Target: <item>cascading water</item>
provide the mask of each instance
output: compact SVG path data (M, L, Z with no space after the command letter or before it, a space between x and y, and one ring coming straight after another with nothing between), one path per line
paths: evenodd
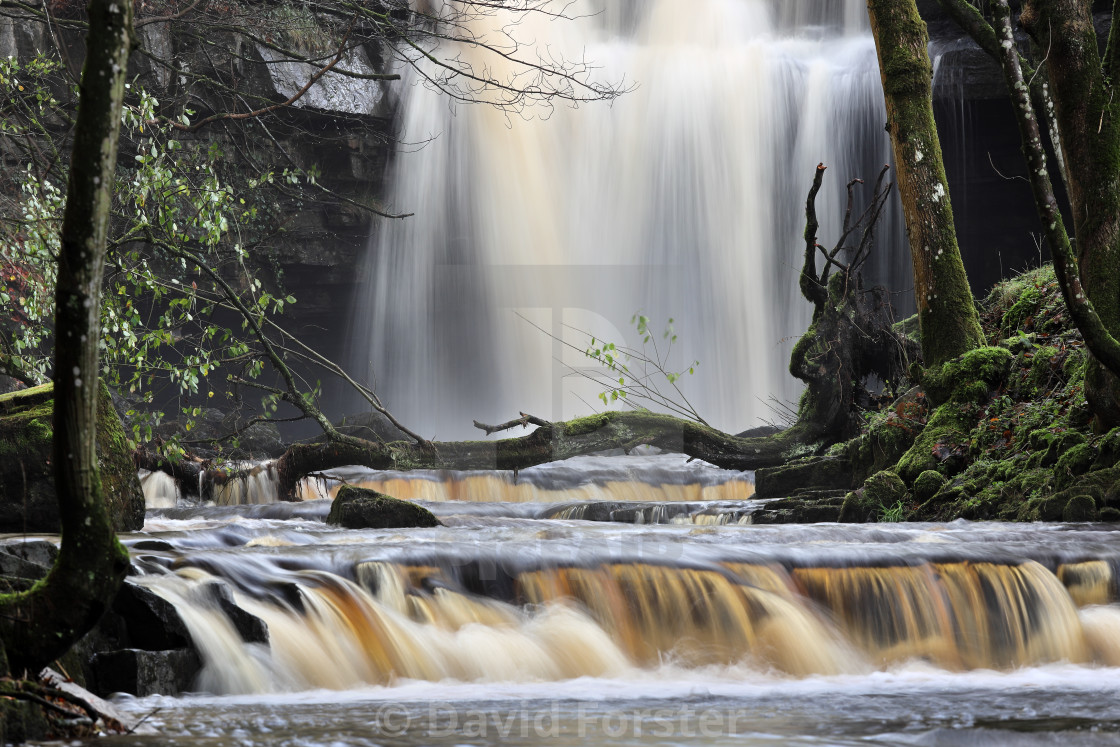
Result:
M795 401L799 386L785 371L793 341L807 327L810 309L797 292L804 199L816 163L829 165L828 182L818 202L822 242L836 239L847 179L873 176L890 158L876 58L863 0L628 0L564 6L577 21L527 20L514 34L543 48L602 66L597 79L638 85L614 103L530 110L522 118L483 106L453 106L407 71L400 87L399 139L406 144L396 158L387 203L416 217L382 223L370 243L367 291L358 311L358 371L369 371L390 409L429 436L460 437L470 433L473 418L497 423L522 410L555 420L587 412L599 392L571 370L591 364L580 353L589 342L577 329L611 341L639 344L629 321L639 309L659 328L673 318L679 338L668 363L679 368L699 359L695 377L684 377L685 393L714 426L735 431L775 417L765 400ZM873 277L897 290L908 288L909 262L897 209L882 224ZM440 52L485 66L476 49L466 46Z
M945 671L1005 670L1056 663L1120 665L1118 591L1120 552L1109 532L1086 533L1100 557L1085 557L1070 540L1038 528L909 526L886 529L820 525L800 528L643 526L577 522L546 516L534 519L513 504L482 513L465 504L433 504L446 526L402 536L399 530L344 531L319 524L327 503L278 507L265 521L210 512L190 532L173 511L152 517L152 529L167 525L162 547L138 550L139 582L176 604L205 665L195 686L213 693L260 693L321 687L341 689L406 680L478 682L624 678L722 666L722 676L757 678L769 670L799 677L846 674L857 676L922 660ZM267 623L269 644L245 643L212 590L215 583L228 585L240 607Z

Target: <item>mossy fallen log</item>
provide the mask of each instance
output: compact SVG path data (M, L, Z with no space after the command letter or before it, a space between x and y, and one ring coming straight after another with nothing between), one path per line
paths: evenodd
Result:
M794 457L818 453L823 446L807 429L795 427L770 437L748 438L734 436L698 423L650 412L609 412L564 422L544 424L525 436L491 441L430 442L426 445L404 442L378 443L348 437L340 441L293 445L277 462L281 499L296 500L298 481L311 474L346 465L388 470L439 469L456 470L518 470L549 462L614 449L630 450L643 444L697 458L726 469L749 470L782 464Z

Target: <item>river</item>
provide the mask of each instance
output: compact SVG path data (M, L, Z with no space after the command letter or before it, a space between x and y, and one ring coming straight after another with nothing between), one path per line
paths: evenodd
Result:
M506 501L438 500L463 493L462 475L413 475L412 480L445 526L427 529L346 530L323 523L330 501L149 509L145 532L125 536L141 583L177 605L204 660L192 694L118 699L123 709L146 718L142 732L98 743L142 745L345 745L667 743L692 744L1113 744L1120 731L1120 607L1116 607L1120 534L1107 525L1022 525L989 523L762 526L750 524L750 481L674 455L586 457L510 475L475 475ZM270 644L245 644L207 590L215 582L230 588L239 606L268 623ZM351 481L408 481L406 476L350 472Z

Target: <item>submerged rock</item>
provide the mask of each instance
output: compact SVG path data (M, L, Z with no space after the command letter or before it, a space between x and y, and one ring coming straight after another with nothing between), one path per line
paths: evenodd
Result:
M346 485L339 490L327 518L327 523L349 528L396 528L441 526L441 522L428 510L414 503L397 499L371 490Z
M0 532L32 532L55 533L59 532L59 514L51 463L53 400L53 384L41 386L0 396ZM98 401L97 449L103 494L112 527L117 531L139 530L144 524L145 501L123 426L112 404L108 389L102 384Z

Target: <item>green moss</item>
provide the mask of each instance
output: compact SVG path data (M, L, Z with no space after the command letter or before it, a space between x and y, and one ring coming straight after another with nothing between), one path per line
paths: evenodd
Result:
M1069 499L1064 508L1062 514L1062 520L1068 522L1084 522L1097 520L1097 510L1096 503L1090 495L1084 494L1079 494Z
M1005 381L1009 372L1013 356L1005 347L982 347L973 349L935 369L928 369L923 376L922 385L934 405L951 401L959 404L984 402L987 398L989 391Z
M945 485L947 481L945 477L939 473L933 470L928 470L919 474L915 479L913 485L913 491L915 499L921 503L927 502Z
M1082 442L1074 445L1058 458L1054 471L1056 483L1059 487L1064 487L1072 482L1072 478L1084 474L1089 471L1097 454L1097 449L1090 444Z
M614 412L605 412L574 419L566 422L565 435L577 436L594 432L608 425L613 420Z
M983 305L986 310L984 322L990 327L997 338L1011 338L1024 333L1040 332L1050 334L1066 331L1072 328L1051 263L997 284L990 292Z
M915 314L894 324L892 328L896 332L904 335L916 341L920 339L919 315Z
M6 531L57 531L57 504L50 461L52 452L53 384L47 384L0 398L0 522ZM103 495L113 528L117 531L133 531L143 527L145 508L143 494L138 481L130 443L112 403L108 390L102 382L98 400L98 429L96 441Z
M905 507L910 497L905 485L896 473L888 471L881 471L867 478L860 489L847 494L841 509L840 522L864 522L874 520L881 520L885 517L897 520L903 518L906 512Z
M933 402L939 403L925 427L912 446L898 462L897 471L904 481L911 484L923 471L932 470L951 475L963 468L962 459L971 444L971 433L977 422L977 407L987 402L990 391L1007 378L1012 358L1010 351L1001 347L980 347L947 362L938 369L927 371L923 378L923 386Z
M346 528L417 528L441 526L437 518L428 510L412 502L397 499L371 490L345 485L338 491L326 520L328 524L339 525Z
M1031 361L1030 372L1027 380L1028 396L1037 396L1039 392L1050 387L1054 380L1056 374L1055 369L1055 364L1059 354L1059 350L1051 346L1043 346L1036 350Z

